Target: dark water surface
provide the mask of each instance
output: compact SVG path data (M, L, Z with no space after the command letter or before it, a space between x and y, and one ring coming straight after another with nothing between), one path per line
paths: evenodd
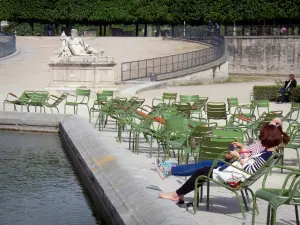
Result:
M101 224L99 219L96 219L90 206L90 203L83 190L62 147L62 144L58 134L46 134L28 133L10 132L0 131L0 225L92 225Z

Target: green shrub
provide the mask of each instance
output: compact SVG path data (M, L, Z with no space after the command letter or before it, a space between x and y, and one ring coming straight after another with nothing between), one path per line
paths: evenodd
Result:
M264 100L275 101L277 100L280 87L281 86L275 85L266 85L264 86L254 86L253 89L253 96L254 100ZM291 90L291 94L290 101L297 102L299 102L300 100L300 86L297 87Z
M254 86L253 89L253 96L254 100L266 100L275 101L277 98L280 87L277 85L267 85L263 86Z

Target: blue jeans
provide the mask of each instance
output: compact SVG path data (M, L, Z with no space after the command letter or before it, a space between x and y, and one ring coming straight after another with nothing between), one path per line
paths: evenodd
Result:
M196 170L207 167L211 167L213 164L214 160L204 160L197 163L182 165L175 166L171 167L171 174L175 176L190 176L194 174ZM221 161L218 161L217 165L215 166L218 167L223 165L225 164Z

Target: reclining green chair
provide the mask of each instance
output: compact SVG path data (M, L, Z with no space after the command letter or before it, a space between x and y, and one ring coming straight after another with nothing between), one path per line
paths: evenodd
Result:
M36 91L34 91L27 90L23 92L20 97L19 97L12 93L8 93L6 98L3 103L3 108L4 112L6 110L5 105L8 104L12 104L14 107L14 111L17 111L17 107L15 106L21 106L21 110L23 113L23 106L26 106L31 97L35 92ZM12 96L15 99L11 99Z
M50 109L53 114L53 112L52 108L55 108L59 114L59 112L58 105L65 100L68 94L69 93L64 93L59 97L54 95L50 95L48 99L44 104L44 106Z

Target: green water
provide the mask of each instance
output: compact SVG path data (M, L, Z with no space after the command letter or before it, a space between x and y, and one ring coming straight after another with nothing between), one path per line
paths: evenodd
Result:
M85 194L81 185L73 170L71 165L64 151L58 134L46 134L28 133L10 132L0 131L0 225L92 225L101 224L100 220L95 217L88 199Z

